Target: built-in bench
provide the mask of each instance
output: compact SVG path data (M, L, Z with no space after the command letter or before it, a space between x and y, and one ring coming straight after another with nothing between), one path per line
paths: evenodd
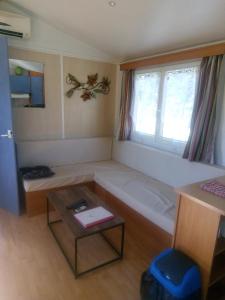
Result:
M172 187L119 163L112 161L102 161L104 162L86 163L81 163L72 165L56 167L52 168L55 173L53 177L43 179L29 180L24 180L24 188L26 192L26 207L28 215L32 216L45 211L46 202L45 199L48 191L54 189L59 189L85 183L94 189L94 182L123 202L128 206L164 230L171 234L173 233L175 218L176 196Z
M80 184L85 184L119 212L125 218L127 226L132 228L131 232L136 232L135 238L139 237L141 241L145 240L144 247L151 236L151 250L153 244L157 244L161 247L168 246L170 242L175 220L176 196L172 188L182 185L224 175L224 169L213 166L189 162L175 155L129 142L118 142L114 140L113 147L111 138L92 138L90 139L35 141L26 141L17 143L17 147L20 166L28 166L42 164L53 166L57 162L58 167L54 167L55 176L44 180L25 181L24 185L26 193L26 204L27 212L30 216L42 213L46 210L46 198L49 191L60 189ZM115 161L110 161L112 156Z

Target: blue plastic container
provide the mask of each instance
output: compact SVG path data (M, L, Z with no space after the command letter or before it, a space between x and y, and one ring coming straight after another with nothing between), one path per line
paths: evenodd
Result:
M143 280L148 281L148 287L143 288L142 299L145 300L201 300L201 279L199 269L195 262L191 259L178 250L172 249L168 249L155 258L151 264L144 277L142 277L142 286L144 285Z

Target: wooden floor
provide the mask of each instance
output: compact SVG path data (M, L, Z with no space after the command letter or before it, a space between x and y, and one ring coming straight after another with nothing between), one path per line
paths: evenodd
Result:
M97 300L135 300L140 299L139 294L140 274L145 270L153 256L159 253L155 246L151 251L147 251L144 244L137 242L132 232L127 232L125 242L125 256L123 260L88 274L76 280L59 248L51 234L46 224L46 215L40 215L29 219L26 215L17 217L0 210L0 300L90 300L88 299ZM88 246L88 251L92 251L93 243Z

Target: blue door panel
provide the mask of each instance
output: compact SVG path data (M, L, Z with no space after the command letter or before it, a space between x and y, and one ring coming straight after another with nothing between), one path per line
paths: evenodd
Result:
M0 36L0 103L0 207L5 209L13 213L18 214L20 213L19 193L17 175L17 166L15 146L14 140L15 139L1 136L7 134L7 130L12 130L13 125L12 118L12 114L10 85L9 74L8 55L8 51L7 38L3 36Z

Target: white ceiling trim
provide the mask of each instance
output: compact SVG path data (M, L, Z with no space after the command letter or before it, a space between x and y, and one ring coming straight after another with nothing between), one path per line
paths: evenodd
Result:
M170 54L178 53L184 51L193 50L191 49L196 49L209 46L216 45L221 43L225 43L225 39L223 40L218 41L211 43L209 43L198 45L191 47L178 49L174 51L164 52L160 52L156 54L149 56L138 57L133 59L122 61L119 63L122 64L132 62L143 60L165 55Z

